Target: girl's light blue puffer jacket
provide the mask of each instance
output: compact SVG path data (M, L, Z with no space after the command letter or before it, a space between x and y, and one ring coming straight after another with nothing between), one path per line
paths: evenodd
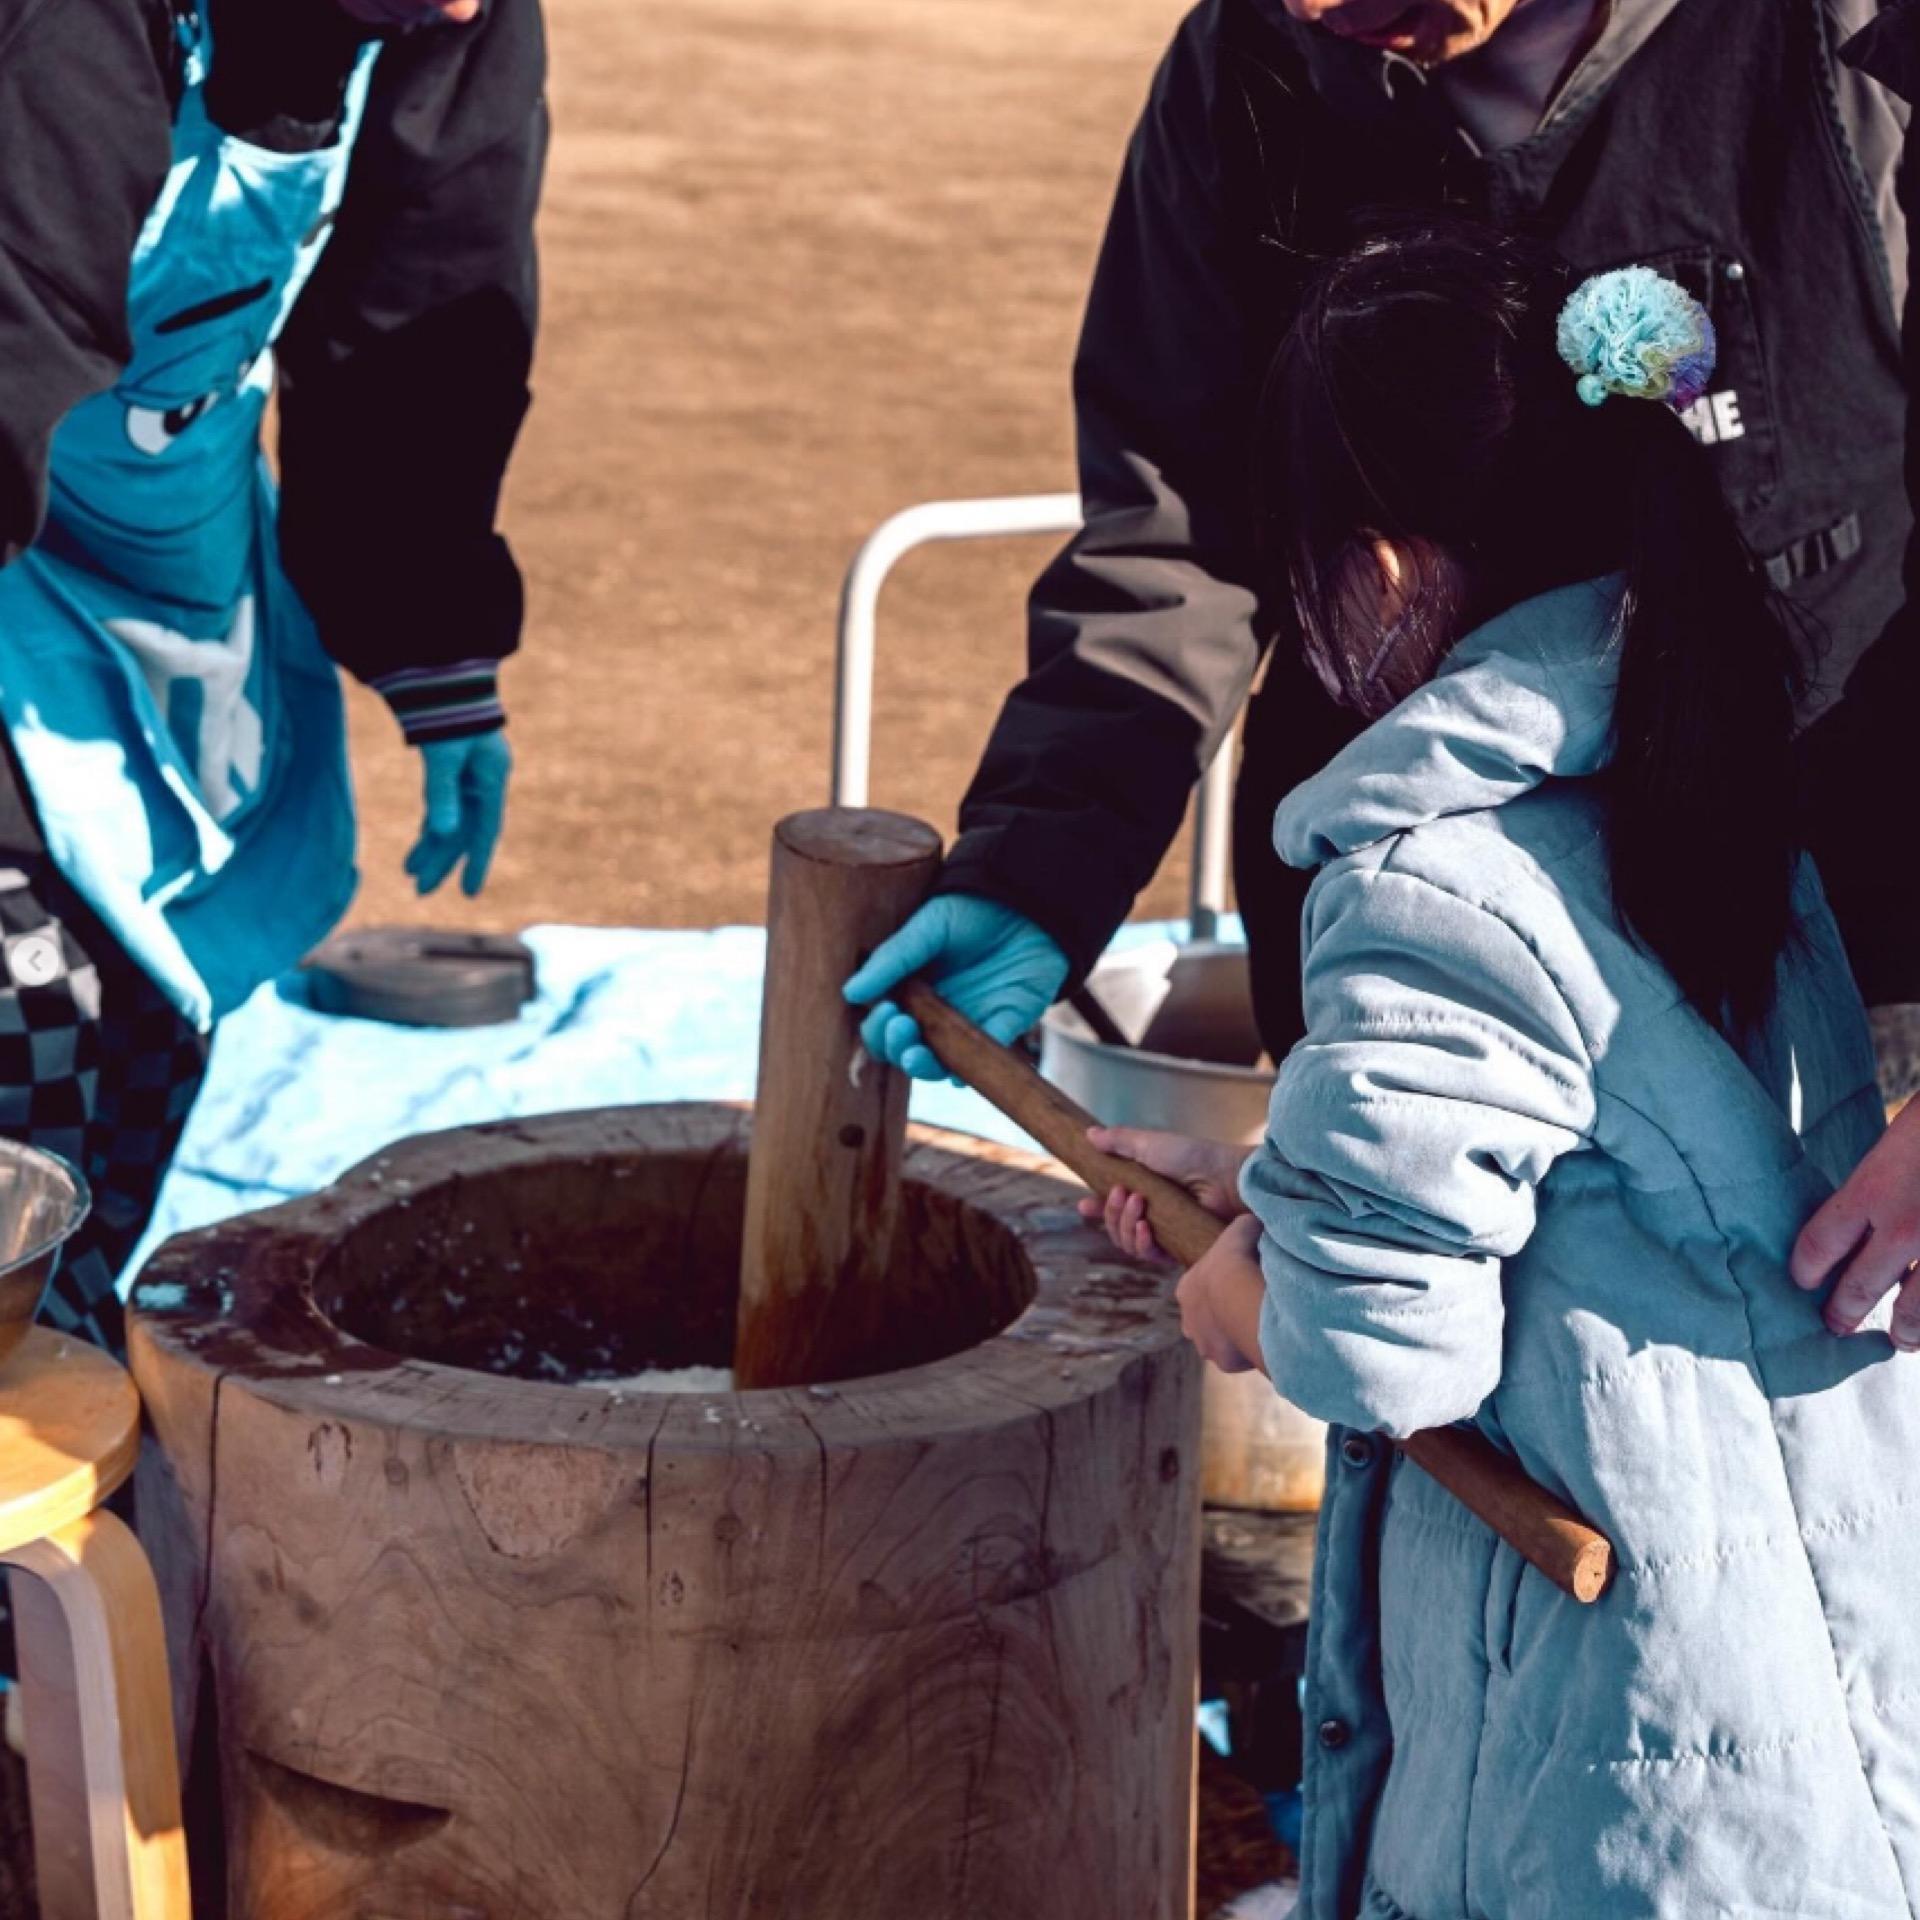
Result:
M1608 753L1617 586L1603 581L1527 602L1461 643L1442 674L1374 726L1280 809L1276 843L1292 864L1320 866L1303 928L1309 1035L1282 1066L1266 1144L1248 1163L1242 1191L1265 1225L1263 1349L1277 1389L1335 1426L1320 1530L1309 1683L1305 1920L1628 1920L1628 1916L1891 1920L1920 1913L1920 1367L1877 1332L1835 1339L1785 1271L1796 1229L1874 1140L1881 1124L1863 1010L1810 868L1771 1023L1741 1055L1708 1025L1612 916L1595 774ZM1620 1570L1598 1605L1573 1604L1377 1437L1473 1419L1613 1539Z

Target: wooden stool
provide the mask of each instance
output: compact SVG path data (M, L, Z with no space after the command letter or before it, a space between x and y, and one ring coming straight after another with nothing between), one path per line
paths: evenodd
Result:
M36 1327L0 1373L0 1563L29 1578L11 1581L27 1740L29 1787L41 1920L189 1920L188 1880L165 1646L156 1582L133 1532L101 1505L131 1474L139 1445L140 1403L130 1376L105 1353L78 1339Z

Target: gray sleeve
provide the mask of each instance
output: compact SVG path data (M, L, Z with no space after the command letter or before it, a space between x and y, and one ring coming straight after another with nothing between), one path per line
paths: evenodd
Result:
M1920 945L1920 896L1885 856L1880 836L1860 833L1860 822L1897 818L1906 803L1905 775L1916 714L1920 714L1920 533L1909 539L1904 560L1905 600L1848 677L1845 694L1801 737L1800 752L1808 836L1868 1005L1912 1000ZM1907 237L1916 195L1916 154L1909 103L1920 96L1920 0L1826 0L1837 30L1860 26L1843 45L1838 100L1849 119L1848 130L1877 204L1894 203L1897 217L1885 227L1901 315L1908 402L1905 430L1905 479L1909 502L1920 498L1920 438L1913 405L1920 386L1920 312L1908 270ZM1896 119L1906 131L1898 151L1887 148L1885 135Z
M45 512L47 459L53 430L74 405L111 385L132 352L126 311L130 260L142 223L165 178L170 152L166 10L141 0L0 0L0 565L11 561L35 538Z
M497 523L502 482L527 409L539 301L535 228L548 137L544 28L539 0L492 0L475 26L422 28L381 53L334 238L288 325L280 347L281 553L332 657L362 680L429 690L429 705L402 713L403 724L491 702L495 666L518 646L523 610L521 574Z
M1910 102L1881 79L1845 58L1835 68L1836 104L1885 239L1896 302L1904 301L1908 278L1907 214L1901 184L1904 146L1913 111ZM1883 0L1824 0L1835 43L1844 47L1887 10Z
M1042 924L1083 972L1123 918L1176 832L1194 781L1240 708L1257 663L1248 427L1263 369L1239 283L1239 257L1253 243L1235 223L1219 120L1234 110L1232 82L1222 81L1219 6L1210 0L1189 16L1162 64L1129 149L1092 287L1073 374L1084 528L1037 582L1029 608L1029 673L1007 699L961 812L961 831L943 884L1001 900Z

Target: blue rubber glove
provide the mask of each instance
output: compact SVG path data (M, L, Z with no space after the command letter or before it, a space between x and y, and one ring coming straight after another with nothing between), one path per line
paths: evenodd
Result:
M470 898L478 895L484 886L501 830L512 757L502 730L465 738L428 742L419 747L424 769L424 819L420 836L404 863L422 897L435 891L464 859L462 890Z
M855 1005L874 1004L860 1031L868 1053L920 1079L946 1078L946 1071L924 1043L916 1022L884 997L903 980L926 972L943 998L1002 1044L1011 1044L1035 1024L1057 996L1069 972L1068 958L1046 933L1026 917L998 903L966 894L949 894L931 899L882 945L844 986L845 997Z

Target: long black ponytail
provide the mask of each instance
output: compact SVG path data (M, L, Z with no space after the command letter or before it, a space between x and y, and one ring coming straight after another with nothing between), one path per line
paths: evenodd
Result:
M1633 480L1622 645L1614 712L1614 756L1606 774L1610 864L1616 909L1634 934L1660 957L1694 1005L1729 1031L1750 1028L1764 1014L1772 997L1776 959L1793 932L1792 881L1800 845L1792 743L1803 664L1792 620L1737 534L1707 456L1651 403L1620 400L1604 405L1631 443L1622 453Z
M1615 572L1624 575L1613 758L1603 775L1615 911L1706 1017L1729 1033L1751 1027L1771 1002L1778 957L1793 932L1792 885L1799 850L1791 737L1802 669L1800 635L1740 537L1704 451L1664 404L1619 396L1589 408L1554 350L1554 322L1572 279L1530 246L1452 218L1398 229L1363 243L1315 277L1273 364L1258 418L1256 491L1277 602L1291 608L1320 676L1363 712L1379 688L1382 637L1356 622L1347 595L1356 549L1373 536L1436 562L1414 590L1397 646L1422 677L1442 652L1422 635L1460 632L1543 590Z

